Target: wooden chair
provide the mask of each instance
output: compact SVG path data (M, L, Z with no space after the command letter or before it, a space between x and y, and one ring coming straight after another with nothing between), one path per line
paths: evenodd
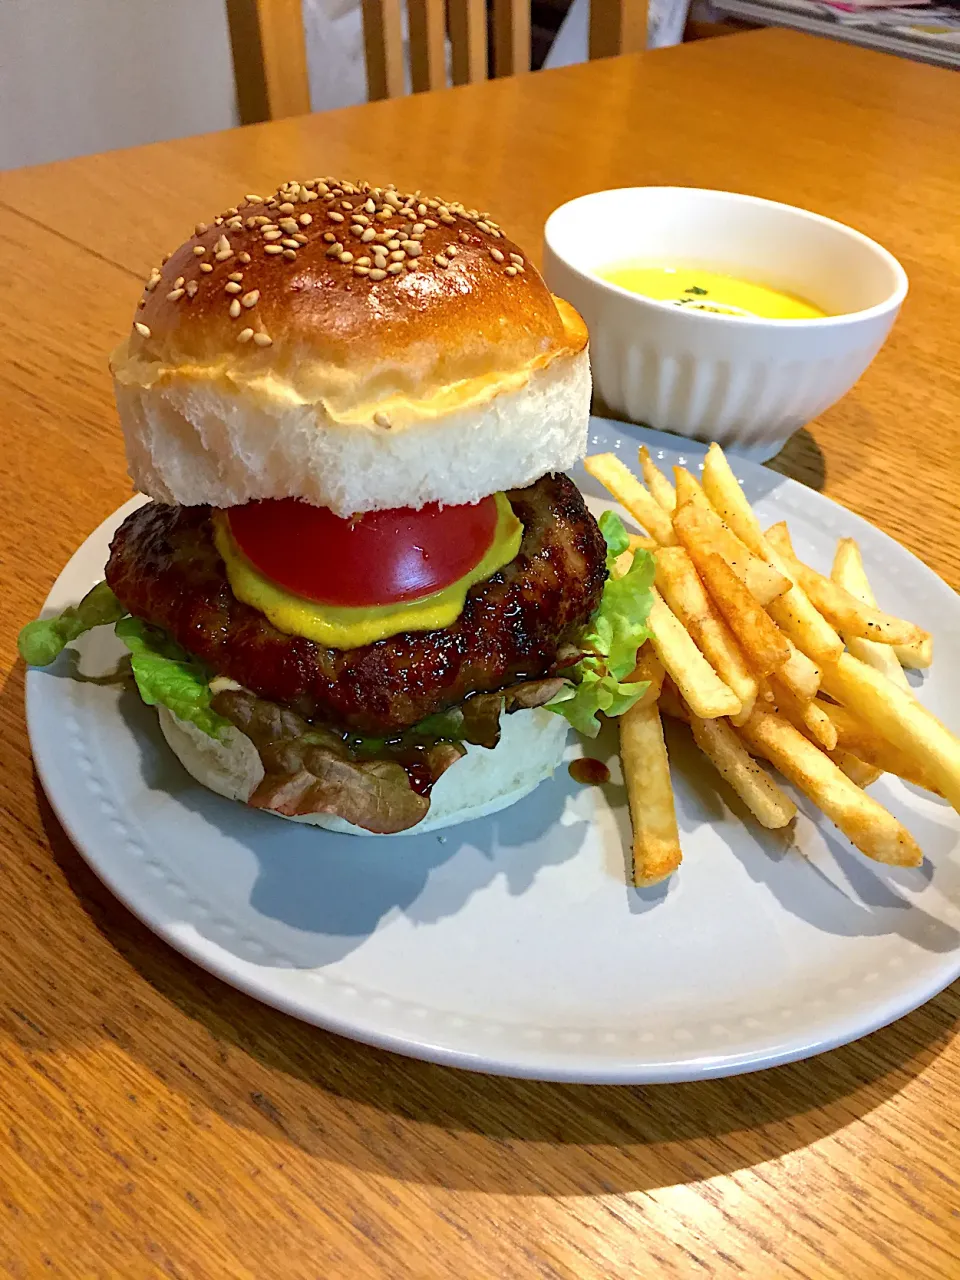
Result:
M226 0L242 123L307 113L311 110L301 0ZM460 85L488 78L488 37L486 0L407 0L411 82L414 93L446 86L446 35L450 40L453 84ZM362 0L368 93L371 100L403 95L405 87L401 0ZM590 59L637 51L646 47L647 0L590 0ZM493 73L498 77L530 70L530 0L493 0Z

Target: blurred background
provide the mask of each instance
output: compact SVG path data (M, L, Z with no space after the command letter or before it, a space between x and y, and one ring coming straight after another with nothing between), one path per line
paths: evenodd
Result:
M416 0L385 0L0 0L0 170L208 131L307 109L322 110L364 102L370 95L365 39L376 38L378 25L395 23L408 53L408 17ZM754 25L787 25L945 65L960 66L960 0L712 0L635 0L592 0L548 0L510 0L511 8L529 4L529 49L524 49L522 68L549 68L635 47L663 47L688 39L719 36ZM296 75L296 62L306 62L304 95L273 100L258 82L264 51ZM494 0L467 0L467 12L487 14L489 74L504 74L495 64ZM453 11L463 12L463 0L447 0L448 27ZM451 65L447 43L447 82L464 80ZM591 22L598 18L607 27L596 44ZM399 91L411 89L408 70Z

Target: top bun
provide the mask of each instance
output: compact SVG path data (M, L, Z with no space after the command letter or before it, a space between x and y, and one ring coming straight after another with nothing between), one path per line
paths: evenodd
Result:
M572 306L552 296L535 268L488 216L454 202L328 178L284 184L268 198L253 194L197 232L151 273L131 333L110 358L132 478L141 490L163 502L228 506L260 498L298 497L342 515L397 506L472 502L500 489L524 486L549 471L568 469L585 451L590 391L586 327Z

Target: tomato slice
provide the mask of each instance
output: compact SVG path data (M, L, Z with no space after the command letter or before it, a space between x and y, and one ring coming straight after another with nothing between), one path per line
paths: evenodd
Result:
M261 573L300 597L322 604L359 607L382 605L418 599L450 586L476 566L491 546L498 526L498 508L492 495L475 504L448 506L429 504L419 510L400 508L371 512L350 518L341 518L326 508L313 506L293 498L251 502L228 510L231 533L241 550Z

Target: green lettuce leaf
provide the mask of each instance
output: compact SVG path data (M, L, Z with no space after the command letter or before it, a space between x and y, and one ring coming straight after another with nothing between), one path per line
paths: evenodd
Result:
M32 621L22 628L18 637L18 648L21 656L28 665L47 666L57 658L65 646L87 631L97 626L112 624L123 618L126 612L105 581L101 581L88 592L77 606L70 606L57 617Z
M583 640L585 655L571 673L571 682L547 704L549 709L564 716L579 732L595 738L600 730L599 712L614 717L625 713L642 695L648 684L625 681L635 668L637 651L648 637L647 619L651 605L655 566L651 553L641 549L636 551L628 571L620 577L610 577L605 585L599 607ZM609 510L600 517L599 526L607 544L608 570L629 547L629 538L619 517Z
M230 721L212 710L208 671L200 663L193 659L162 630L133 617L125 617L116 624L116 633L130 651L132 671L143 701L149 705L163 705L180 718L191 722L212 738L219 738Z

